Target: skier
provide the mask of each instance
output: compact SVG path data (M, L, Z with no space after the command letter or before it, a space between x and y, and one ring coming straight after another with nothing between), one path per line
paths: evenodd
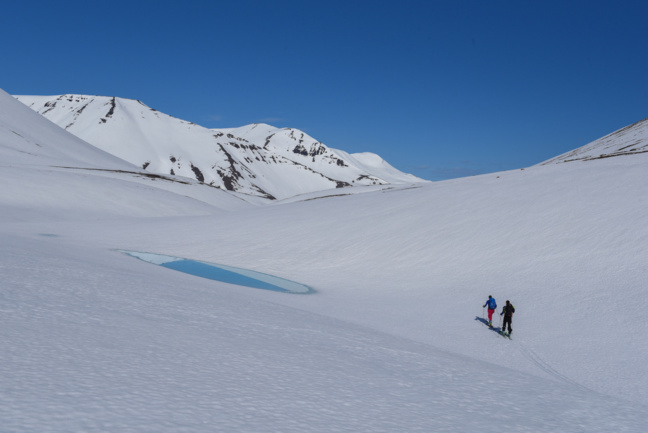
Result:
M508 299L505 306L504 306L500 315L505 317L504 318L503 324L501 329L502 333L506 333L506 328L508 323L508 335L510 336L512 333L512 317L515 310L514 306L513 306Z
M492 317L494 312L497 307L496 300L489 295L488 299L484 305L483 307L484 309L487 305L488 307L488 326L492 327Z

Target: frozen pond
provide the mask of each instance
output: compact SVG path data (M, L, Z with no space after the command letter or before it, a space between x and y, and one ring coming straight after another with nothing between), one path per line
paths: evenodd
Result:
M196 276L242 286L287 293L302 294L309 294L314 293L314 290L305 285L271 275L245 269L176 257L150 253L119 250L123 253L147 262Z

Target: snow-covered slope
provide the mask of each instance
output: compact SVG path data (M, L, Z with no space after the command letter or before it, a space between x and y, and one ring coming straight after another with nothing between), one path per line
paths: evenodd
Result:
M421 182L419 178L396 170L375 154L374 163L366 164L344 152L331 149L299 130L289 128L279 129L262 123L229 129L210 129L166 115L150 108L139 101L112 97L73 95L56 96L16 96L19 100L67 130L95 146L154 173L173 174L196 179L209 185L232 191L268 198L283 198L310 192L349 186Z
M584 146L551 159L540 164L543 165L576 161L588 161L598 159L632 155L644 154L648 153L648 118L641 121L623 128Z
M98 213L105 217L111 215L151 216L191 215L245 208L251 205L231 194L209 187L191 179L149 173L99 149L76 137L17 101L0 89L0 180L3 186L0 190L0 200L6 217L13 217L7 206L33 210L28 212L28 218L46 219L57 213L62 213L61 219L82 218L87 212Z
M647 158L638 155L594 160L585 164L555 164L442 182L380 188L372 192L273 205L233 207L233 195L198 183L182 185L184 193L173 193L159 186L172 183L113 171L73 170L28 163L41 157L21 153L28 132L37 144L31 150L85 147L68 134L39 136L37 114L28 110L12 119L1 118L0 148L4 149L0 180L0 430L12 432L178 432L401 432L430 431L463 432L642 432L648 424L647 312L648 252ZM293 295L246 288L195 277L132 259L116 249L153 252L249 268L306 284L318 291L312 295ZM490 293L502 305L507 298L516 306L513 340L505 339L482 324L483 304ZM193 189L215 194L211 202L183 196ZM111 163L99 152L86 162L99 169ZM0 114L14 112L9 100L0 94ZM47 185L47 198L34 193L38 185ZM83 185L83 200L77 200L79 185ZM371 156L359 160L372 165Z
M22 104L15 104L12 97L0 89L0 149L2 161L6 164L24 163L40 165L51 164L68 164L83 165L89 167L97 167L121 169L134 169L135 167L127 162L98 149L66 132L51 122L39 116L32 116L30 110Z

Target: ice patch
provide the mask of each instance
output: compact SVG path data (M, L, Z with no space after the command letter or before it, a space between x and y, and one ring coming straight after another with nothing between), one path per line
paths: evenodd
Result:
M300 294L308 294L315 293L313 289L305 285L278 277L250 270L217 264L158 254L142 252L119 250L124 253L131 256L147 262L196 276L237 285L260 289L287 293Z

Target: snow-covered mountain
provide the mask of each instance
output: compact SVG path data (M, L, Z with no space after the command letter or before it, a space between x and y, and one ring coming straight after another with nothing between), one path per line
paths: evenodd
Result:
M540 164L542 165L578 161L588 161L599 159L648 153L648 118L618 130L606 136L596 140L586 145L551 159Z
M320 432L557 432L643 432L648 424L648 319L648 270L647 152L592 160L586 163L554 164L433 183L348 188L344 194L318 194L318 200L282 201L259 207L195 180L149 172L95 149L0 91L0 430L10 432ZM131 258L118 250L156 253L244 268L306 284L315 294L291 295L200 278ZM482 323L487 295L515 304L513 340L505 339ZM381 164L362 157L363 165Z
M345 152L329 148L300 130L289 128L279 129L263 123L228 129L209 129L170 116L150 108L139 101L120 98L78 95L54 96L16 96L17 99L68 131L99 148L150 172L193 178L208 185L245 194L272 199L280 199L300 194L335 188L362 185L378 185L423 182L420 178L398 171L377 155L368 153L350 155Z
M51 213L61 212L70 218L88 209L87 204L94 201L95 211L102 211L104 215L161 216L194 215L199 208L199 213L213 213L223 209L233 210L248 207L249 203L238 198L235 194L213 188L191 179L148 172L97 148L82 140L26 107L4 91L0 90L0 177L3 187L0 195L7 199L2 202L5 207L11 205L21 208L35 202ZM56 178L57 182L50 182L50 177ZM97 196L102 198L95 202Z
M110 154L90 145L81 139L75 137L45 119L31 116L25 105L12 103L7 93L0 90L1 101L0 106L0 154L3 161L14 163L19 162L38 165L69 164L81 165L94 168L135 169L133 165Z

